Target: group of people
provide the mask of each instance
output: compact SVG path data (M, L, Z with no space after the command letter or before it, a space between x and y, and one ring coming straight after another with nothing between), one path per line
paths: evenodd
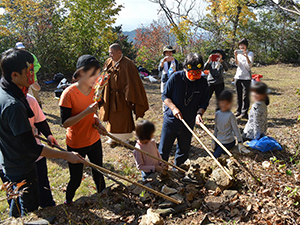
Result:
M159 146L157 149L152 139L155 128L151 122L145 121L138 123L136 132L138 140L137 147L154 155L160 156L163 160L168 161L173 145L177 138L177 142L175 156L175 165L180 166L188 159L191 145L191 141L192 135L182 122L183 119L193 130L195 124L203 123L203 116L208 106L214 92L217 100L214 134L226 148L231 149L236 145L236 139L238 142L238 148L241 153L249 153L249 150L244 147L243 142L261 138L266 135L267 129L267 107L269 103L268 90L267 85L261 82L257 82L251 86L251 69L254 57L252 52L248 51L248 43L247 39L243 39L238 43L239 49L234 52L237 69L235 77L235 81L238 103L238 107L235 116L231 111L234 96L231 91L225 90L224 75L228 68L225 61L226 55L223 50L213 50L206 63L204 63L202 56L196 53L189 54L186 58L183 65L184 69L178 72L170 67L174 64L174 68L178 68L178 64L173 55L176 51L170 46L166 46L163 50L164 56L159 65L159 71L161 71L161 83L162 99L164 104L163 109L163 124ZM159 162L135 152L136 165L142 172L143 181L152 173L156 171L161 171L165 166ZM249 119L242 133L240 131L238 126L237 119L248 119L248 113L250 106L250 91L254 102L249 114ZM214 140L211 145L214 150L214 156L219 157L225 152ZM207 78L202 77L202 70L209 70Z
M160 143L158 149L154 138L155 126L151 121L141 120L135 126L133 113L137 119L144 117L145 113L149 108L147 97L136 67L132 61L123 55L121 46L115 43L109 47L109 58L102 67L97 59L91 55L84 55L79 57L73 77L74 83L63 92L59 102L62 126L67 129L66 140L67 152L56 151L41 144L35 135L43 134L48 139L48 144L52 147L58 144L37 101L28 91L35 82L34 58L32 54L23 49L14 48L2 53L1 64L2 77L0 81L0 133L1 163L3 167L2 180L12 182L14 186L26 179L26 184L20 188L27 190L18 199L9 201L11 216L23 215L38 208L55 205L52 195L47 173L46 157L64 159L68 161L70 177L66 192L65 205L72 205L74 196L82 180L83 167L86 155L92 163L102 166L103 162L102 144L100 135L108 132L122 140L130 139L134 130L137 138L136 147L148 152L153 155L168 161L173 144L177 138L177 148L175 156L175 163L178 167L188 159L192 135L180 120L185 120L192 130L196 124L203 123L203 116L209 104L209 100L215 91L218 101L216 116L215 134L222 143L230 149L236 144L235 135L239 143L239 150L246 152L242 144L244 140L249 140L259 138L266 134L267 107L268 103L267 86L260 82L251 88L255 102L250 112L249 120L242 135L239 131L236 118L231 111L233 96L231 92L225 90L224 79L224 71L228 69L225 61L226 53L216 49L205 64L200 54L194 53L188 54L184 62L183 70L179 71L178 61L173 57L174 50L170 45L164 48L164 59L160 61L159 70L163 73L161 89L164 106L163 124ZM238 68L236 78L237 93L245 96L241 100L236 116L246 117L249 106L249 95L248 78L245 73L250 69L253 61L253 53L247 51L248 43L245 39L238 44L243 53L235 51L236 61ZM167 169L165 165L139 152L134 151L137 167L141 170L143 180L156 171ZM108 85L104 88L102 101L95 103L94 94L94 87L102 70L109 74ZM102 174L93 169L92 174L98 193L105 189L105 181ZM214 145L215 156L219 157L223 152L219 145ZM201 75L204 68L210 71L207 79ZM108 123L106 128L101 124L102 120ZM100 128L95 130L94 125Z

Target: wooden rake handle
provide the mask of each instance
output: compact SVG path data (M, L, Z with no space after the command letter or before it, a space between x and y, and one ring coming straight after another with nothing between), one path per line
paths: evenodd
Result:
M109 137L118 143L124 146L137 151L142 153L146 155L163 163L170 166L175 168L180 171L184 173L188 172L177 166L162 159L152 155L147 152L140 149L117 138L111 134L107 132L105 135ZM96 124L93 125L95 129L99 130L99 128Z
M146 186L131 180L116 173L112 172L109 170L95 164L94 164L87 160L84 160L88 166L100 171L103 173L111 175L118 178L126 181L132 184L140 187L156 195L172 202L176 204L180 204L180 202L179 201L164 194L157 191ZM54 147L62 151L66 151L66 150L57 145L54 145ZM48 142L47 140L37 135L35 137L43 141Z
M198 137L193 131L190 127L183 118L182 120L181 118L181 120L186 127L192 134L196 139L202 146L205 150L213 159L226 175L231 181L233 179L228 173L225 169L220 163L214 156L211 152Z

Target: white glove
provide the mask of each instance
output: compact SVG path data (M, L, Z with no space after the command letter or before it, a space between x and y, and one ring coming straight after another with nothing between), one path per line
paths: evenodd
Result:
M242 143L239 143L238 145L238 149L240 153L246 153L247 154L251 152L251 151L246 148Z

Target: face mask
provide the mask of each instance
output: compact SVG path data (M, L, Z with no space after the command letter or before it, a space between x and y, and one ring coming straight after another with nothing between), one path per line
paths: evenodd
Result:
M202 70L188 70L187 72L187 76L189 80L193 81L198 80L201 78L202 74Z
M34 77L34 66L33 64L29 64L27 61L27 70L26 75L28 80L28 84L31 85L35 82ZM25 95L28 93L28 89L27 87L23 87L22 90Z

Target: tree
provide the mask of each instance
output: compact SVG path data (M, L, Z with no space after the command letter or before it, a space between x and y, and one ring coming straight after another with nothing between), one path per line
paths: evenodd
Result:
M297 15L300 16L300 5L299 1L289 0L272 0L273 3L277 5L281 9L286 11Z
M123 31L122 30L122 25L121 25L113 28L113 32L117 37L117 38L114 42L118 43L122 46L123 54L129 58L133 60L137 57L137 50L134 46L133 42L128 40L128 35L124 35Z

